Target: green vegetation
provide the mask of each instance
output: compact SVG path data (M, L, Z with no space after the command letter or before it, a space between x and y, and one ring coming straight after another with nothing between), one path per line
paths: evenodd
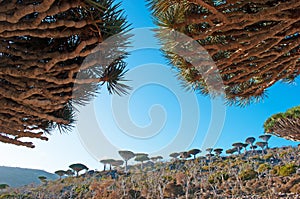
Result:
M193 155L194 159L196 159L196 155L200 153L202 151L199 149L192 149L188 151L188 154Z
M10 186L7 184L0 184L0 190L2 190L8 188Z
M118 152L120 156L124 159L125 163L125 173L127 170L128 159L129 160L131 159L136 156L135 155L132 151L123 150L125 151L120 151Z
M77 178L78 176L80 171L84 170L88 170L88 167L83 164L79 163L75 163L77 164L73 164L69 166L73 171L75 171Z
M38 179L42 182L44 183L47 182L47 177L45 176L38 176Z
M62 170L58 170L53 173L57 174L60 178L60 180L62 176L66 175L66 171Z
M169 161L157 161L150 164L151 160L155 161L160 156L150 157L146 154L129 152L121 153L125 159L135 156L137 160L143 161L143 168L142 172L139 164L130 165L124 173L125 162L114 160L112 165L117 161L119 166L114 166L111 170L101 171L89 171L79 175L78 172L87 166L80 164L71 165L70 175L61 180L49 180L38 187L27 186L16 189L4 189L0 195L0 199L15 198L43 198L47 199L54 198L89 198L95 199L100 198L132 198L136 197L141 198L170 198L178 197L195 198L199 196L201 198L229 198L234 196L236 198L249 197L264 198L281 198L280 194L289 194L290 198L295 198L299 197L299 190L300 176L296 173L299 166L299 161L300 148L296 147L285 147L281 148L271 148L267 149L267 154L260 150L249 151L239 154L235 154L227 156L221 156L220 152L220 148L210 148L207 152L208 156L190 157L183 156L179 159L173 159ZM59 169L56 173L61 175L69 172ZM179 154L172 153L173 158ZM183 152L180 154L188 154L188 152ZM278 154L285 154L281 156Z
M258 174L255 170L251 169L246 169L248 170L245 170L241 172L240 171L239 177L243 180L250 180L255 178L259 175Z
M266 161L271 160L269 159L273 158L273 154L269 154L271 153L265 155L261 158L264 159Z
M262 163L264 164L260 164L258 167L257 171L260 173L262 173L270 170L271 168L271 166L267 163Z
M228 173L222 172L217 172L209 176L208 182L213 184L214 183L218 183L216 182L220 183L225 181L228 180L229 176Z
M141 162L141 169L143 169L143 163L146 161L150 160L148 156L148 154L135 154L135 159L134 160L138 162Z
M265 121L264 126L265 132L281 137L291 140L300 141L300 106L297 106L290 109L283 113L279 113L275 114L270 117Z
M129 87L121 83L124 79L126 54L118 55L120 48L127 46L128 35L109 44L108 52L100 52L101 58L114 57L113 63L83 62L90 55L95 56L100 51L96 47L109 37L126 31L128 27L119 5L112 0L97 1L93 0L71 1L64 0L54 1L1 1L0 59L5 60L1 66L1 104L6 108L0 109L1 123L0 142L34 148L33 142L24 142L22 138L36 138L48 141L46 134L56 129L62 132L68 131L74 126L74 105L84 105L99 93L99 88L105 84L109 93L126 94ZM212 198L253 197L280 198L279 193L299 193L300 176L296 173L299 166L299 148L288 148L270 149L268 144L271 134L300 141L300 105L272 116L264 124L266 134L259 136L260 142L253 137L249 137L243 142L232 143L232 148L224 151L230 156L222 156L223 148L205 148L207 153L197 157L202 151L198 149L171 153L172 161L163 162L161 156L150 157L146 154L124 150L117 152L124 161L111 159L99 160L105 165L102 172L91 170L82 163L71 164L68 170L58 170L54 173L59 176L59 180L52 180L43 174L36 177L43 183L39 186L28 185L17 189L12 188L5 184L0 185L1 193L0 198L125 198ZM161 42L164 55L178 70L180 78L184 79L187 87L213 96L223 94L227 103L242 106L265 98L265 90L280 80L291 82L299 75L299 35L285 39L299 28L299 4L297 0L283 1L240 1L229 3L213 0L199 1L185 0L181 1L161 0L148 0L151 11L159 28L156 35ZM182 44L171 39L182 33L191 40ZM128 161L133 159L142 165L128 165ZM194 49L193 42L202 47ZM173 50L180 46L180 53ZM196 63L195 58L202 61ZM117 56L111 53L117 51ZM87 172L80 174L83 169ZM299 194L291 197L298 198ZM203 55L202 51L209 53ZM184 57L181 53L189 55ZM251 150L246 150L249 145Z
M287 165L279 166L274 167L273 172L276 176L276 174L280 176L288 176L297 172L296 171L297 166L294 164L285 164Z

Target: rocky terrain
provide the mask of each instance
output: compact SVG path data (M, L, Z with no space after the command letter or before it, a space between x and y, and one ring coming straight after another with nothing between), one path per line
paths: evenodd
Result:
M133 165L129 168L129 172L125 173L123 167L114 167L108 171L89 171L77 177L72 174L57 180L51 180L43 179L42 185L35 187L30 185L19 188L3 188L0 195L0 199L9 198L41 198L45 199L56 198L64 199L75 198L91 198L95 199L102 198L118 198L131 199L136 198L140 199L149 198L188 198L192 199L199 198L254 198L258 199L263 198L300 198L300 169L299 147L283 147L268 149L263 151L259 150L247 151L240 154L225 156L210 155L193 158L175 158L168 162L158 161L154 163L150 162L144 163L143 169L138 165Z

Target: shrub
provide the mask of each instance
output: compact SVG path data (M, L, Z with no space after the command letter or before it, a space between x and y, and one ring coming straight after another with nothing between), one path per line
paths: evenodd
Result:
M267 154L264 156L263 157L264 160L266 161L270 160L273 156L273 155L269 153L270 154Z
M209 171L209 166L208 166L205 165L201 167L202 171Z
M3 189L5 189L9 187L9 185L7 184L0 184L0 190Z
M89 185L83 184L84 185L80 185L75 188L75 193L79 195L85 193L89 191Z
M281 158L282 158L288 154L285 150L284 152L280 153L279 156Z
M279 168L278 172L277 174L281 176L288 176L296 172L296 165L292 164L287 164L285 165L284 165L280 167Z
M212 184L218 182L220 182L228 180L229 176L227 173L223 172L219 172L215 173L209 176L208 181L208 182Z
M258 174L255 170L251 169L246 169L248 170L241 171L239 175L239 176L243 181L246 180L250 180L255 178L259 175Z
M267 163L262 163L264 164L260 164L257 170L259 173L263 173L264 172L271 169L271 166Z
M30 197L26 195L19 193L13 193L11 194L6 194L0 195L0 199L14 199L18 198L25 199L30 199Z

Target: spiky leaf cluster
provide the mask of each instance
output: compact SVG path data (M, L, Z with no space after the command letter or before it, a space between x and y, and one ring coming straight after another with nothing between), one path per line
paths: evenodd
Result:
M106 47L100 45L113 36L126 30L128 26L119 5L110 0L80 0L70 1L66 0L12 1L5 0L0 2L0 129L0 141L34 148L33 142L24 141L23 138L36 138L44 140L49 139L44 135L57 128L62 131L70 130L74 122L74 104L84 105L98 93L100 85L107 84L108 92L120 94L126 93L127 86L118 82L123 81L126 63L122 60L125 56L121 49L127 45L126 36L105 43Z
M283 113L278 113L273 115L266 120L264 124L264 128L266 133L268 133L281 137L285 138L289 140L300 141L300 106L297 106L290 109Z
M157 35L163 45L162 49L170 63L178 68L180 76L194 89L199 91L204 94L209 94L212 90L207 82L206 73L210 75L211 66L215 64L217 67L217 72L221 75L228 105L244 106L253 102L259 101L266 96L266 89L280 80L287 82L291 82L300 74L300 34L299 30L300 24L300 2L297 0L267 0L269 1L255 0L251 1L245 0L155 0L148 0L150 9L151 9L156 22L160 27ZM190 52L187 46L184 53L174 53L170 47L173 44L165 40L165 30L180 32L191 38L204 48L209 54L215 63L202 61L200 56L197 65L186 60L186 56L199 56L194 52ZM178 45L178 40L174 39L173 46Z

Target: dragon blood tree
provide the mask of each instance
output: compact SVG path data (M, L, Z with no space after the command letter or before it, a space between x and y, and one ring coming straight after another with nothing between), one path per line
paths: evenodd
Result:
M33 143L21 139L24 138L36 138L44 140L49 139L44 135L57 127L61 131L70 130L74 121L74 104L84 105L98 92L101 85L106 84L109 92L121 94L126 92L127 86L118 82L123 80L124 71L126 64L122 60L126 55L119 56L108 63L100 60L90 59L84 61L87 56L102 54L112 54L118 47L127 44L123 39L118 43L113 43L108 47L110 52L105 52L98 46L111 36L124 32L128 27L118 4L113 4L113 0L77 0L73 1L65 0L33 0L13 1L3 0L0 4L0 124L0 141L6 143L34 147Z
M300 0L294 0L183 0L148 0L150 8L156 21L160 28L157 31L157 36L163 45L162 49L170 62L173 65L179 70L179 77L185 79L188 85L204 94L208 94L211 89L209 89L205 77L212 73L211 68L212 63L215 64L223 82L223 86L226 100L229 105L235 105L244 106L252 102L258 101L264 97L266 89L280 80L287 82L291 82L300 74ZM189 49L188 45L181 42L176 38L176 34L171 32L179 32L191 38L204 48L211 58L213 62L205 62L199 56L199 62L195 64L182 57L189 56L198 56L201 54ZM172 49L180 45L187 45L181 54L173 53ZM166 39L167 30L175 35L173 43Z
M300 141L300 106L296 106L296 107L289 109L285 112L283 113L279 113L275 114L266 120L264 124L264 129L266 133L268 133L290 140L296 141Z

